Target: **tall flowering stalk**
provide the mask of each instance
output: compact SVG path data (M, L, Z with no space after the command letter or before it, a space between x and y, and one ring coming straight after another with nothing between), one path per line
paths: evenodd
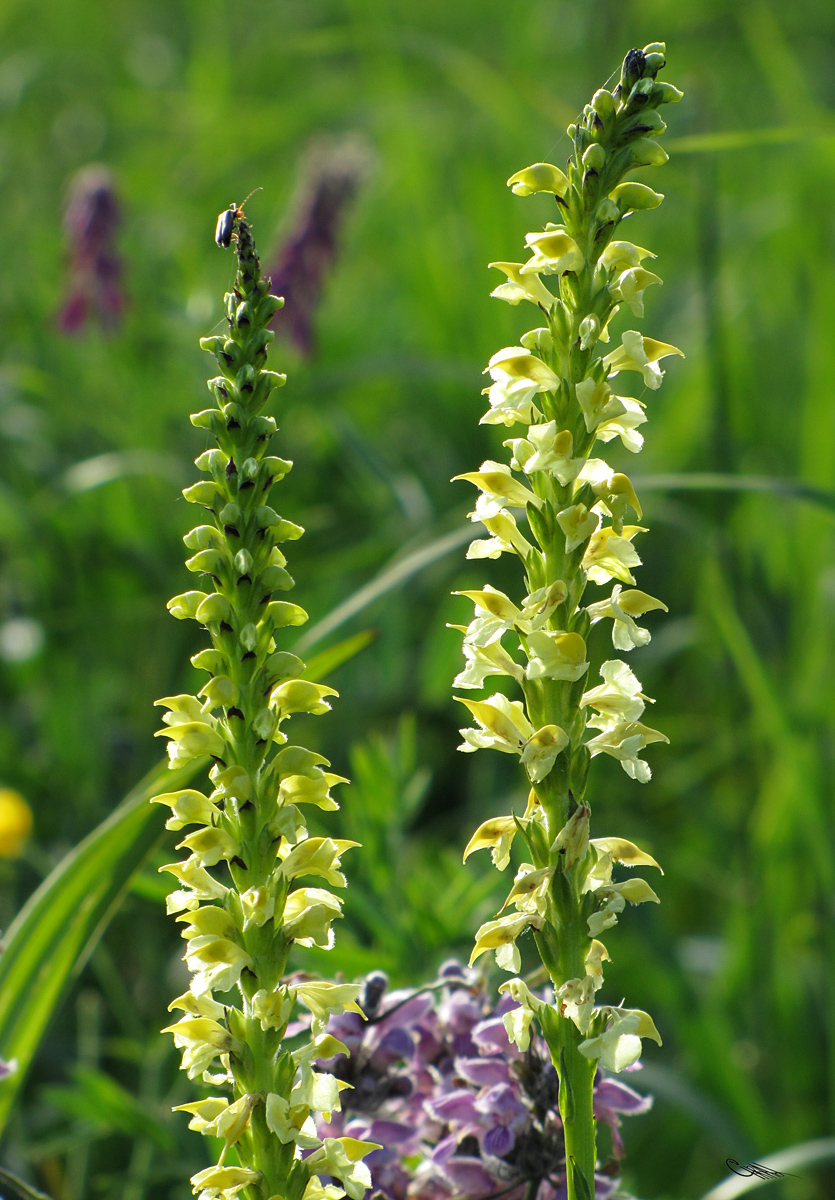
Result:
M229 1200L243 1192L249 1200L334 1200L345 1193L358 1200L371 1180L362 1156L374 1147L357 1139L318 1137L313 1115L338 1111L340 1086L334 1076L314 1070L313 1063L345 1051L324 1029L329 1015L357 1009L359 986L284 979L291 946L332 945L332 921L341 915L341 900L324 886L298 886L301 877L317 877L335 887L345 887L339 857L356 842L308 835L301 805L336 810L330 789L341 781L321 755L289 743L283 725L292 713L324 714L335 690L303 679L304 662L276 645L282 631L308 619L303 608L272 596L293 586L280 545L304 532L268 505L272 486L289 471L292 463L268 453L276 422L262 410L285 377L265 369L267 346L275 335L265 327L283 301L270 294L243 211L233 205L219 220L217 238L220 245L235 244L238 266L234 287L226 296L227 333L202 339L201 346L216 356L221 374L208 382L216 405L191 417L192 424L211 433L217 444L196 460L209 477L184 490L185 499L206 509L206 519L183 539L193 554L186 566L209 581L210 590L177 595L168 606L174 617L195 619L208 631L212 644L191 659L210 679L197 695L170 696L156 702L169 710L163 718L172 767L201 756L212 757L210 794L190 789L155 797L171 809L170 830L196 826L179 844L188 857L165 867L181 884L168 898L168 909L182 925L192 986L169 1007L184 1014L170 1027L187 1073L224 1093L181 1106L191 1117L190 1127L225 1143L218 1163L192 1177L199 1200ZM290 1051L283 1043L297 1001L310 1012L310 1043ZM344 1188L319 1182L318 1173L340 1180ZM236 1001L215 997L237 989Z
M509 441L510 463L488 461L462 477L481 491L471 518L484 524L490 536L472 544L467 557L480 560L514 552L524 566L526 594L519 604L491 586L462 593L475 603L475 619L463 630L466 667L454 682L459 688L482 688L488 675L508 676L520 687L524 700L510 700L501 692L480 701L458 697L478 723L462 731L464 752L488 747L519 756L532 786L525 814L491 819L478 828L465 853L490 846L496 866L505 869L516 832L524 838L531 860L521 866L501 914L478 929L472 961L492 949L501 969L520 971L517 937L529 928L555 989L554 1004L538 1001L519 977L501 985L521 1005L507 1014L508 1032L523 1050L529 1045L531 1019L537 1017L559 1076L559 1110L564 1126L569 1200L594 1198L596 1161L593 1086L598 1064L616 1072L638 1060L643 1036L661 1042L651 1017L638 1010L594 1003L608 954L599 938L626 906L659 899L643 878L613 881L613 866L658 866L651 857L620 837L589 839L589 808L585 795L590 759L602 753L618 759L629 776L645 783L651 775L639 752L666 737L640 721L648 699L630 668L618 657L601 664L602 683L589 686L586 638L592 625L611 620L614 649L625 652L650 640L636 619L665 605L636 588L632 570L641 563L632 541L645 528L626 522L629 510L640 520L641 507L629 478L592 454L596 445L619 437L628 451L640 451L644 401L614 394L610 381L621 372L636 372L653 391L664 377L658 362L679 350L628 328L612 350L597 347L609 342L609 322L620 309L642 318L644 290L662 280L641 264L653 254L615 236L626 215L661 204L661 194L624 176L637 167L660 165L668 158L656 139L665 128L657 107L682 97L676 87L655 80L666 59L664 45L657 43L627 54L615 90L599 89L569 133L575 146L566 171L546 163L533 164L507 181L516 194L553 193L561 220L525 238L532 257L525 263L493 263L507 278L492 294L515 305L524 300L537 306L547 322L491 357L489 408L481 423L528 427ZM610 595L587 602L588 584L612 586ZM523 534L509 508L525 509L531 540ZM520 662L502 644L510 634L524 657ZM545 285L542 276L556 277L556 295Z

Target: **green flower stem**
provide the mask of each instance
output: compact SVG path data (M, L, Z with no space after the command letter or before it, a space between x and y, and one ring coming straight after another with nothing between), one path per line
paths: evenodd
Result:
M651 774L638 751L665 736L639 722L647 700L626 664L615 658L601 664L602 685L589 687L588 639L592 624L611 618L614 647L625 651L650 640L634 618L665 605L637 590L622 592L640 561L631 543L644 528L624 524L629 509L641 520L640 503L628 478L592 455L596 442L619 437L633 453L640 449L644 402L613 394L609 380L622 371L640 372L651 391L662 382L658 359L680 351L628 329L606 354L609 322L623 307L642 317L644 289L662 281L640 264L650 252L614 238L619 223L633 210L656 207L663 198L644 184L622 181L630 170L667 160L656 139L664 127L656 108L681 96L671 85L655 82L665 49L658 43L627 55L615 91L599 90L569 133L575 148L566 173L549 164L537 163L507 181L519 195L543 192L554 194L561 221L525 239L534 256L525 264L495 263L508 279L492 294L515 305L524 300L538 306L548 324L523 335L520 346L500 350L490 361L490 407L482 422L529 428L505 442L512 450L510 465L489 461L463 477L482 492L473 515L493 537L472 544L468 558L492 558L515 552L524 566L526 594L520 605L490 587L464 593L476 604L475 620L463 631L467 665L455 685L479 689L488 675L509 675L521 686L524 704L498 693L483 702L463 699L481 727L463 730L465 752L488 746L519 755L532 785L526 814L484 822L466 850L491 847L497 867L507 866L512 836L520 831L530 852L501 913L478 931L473 959L494 948L499 967L517 973L521 962L515 939L529 927L554 989L554 1003L540 1001L518 977L502 985L520 1004L505 1017L509 1035L525 1050L532 1018L539 1019L559 1076L569 1200L594 1200L596 1160L593 1082L599 1064L617 1072L640 1056L640 1037L659 1037L650 1017L638 1010L593 1005L607 954L596 935L614 924L625 904L658 899L643 879L613 882L613 865L656 865L650 857L620 837L589 840L589 810L585 795L591 757L602 752L618 758L629 775L646 783ZM587 603L587 584L615 583L610 597ZM524 507L532 542L520 531L507 506ZM526 664L509 655L501 640L513 631ZM545 287L540 275L558 277L558 295Z
M184 1105L194 1128L225 1143L219 1163L191 1179L200 1200L229 1200L243 1191L250 1200L324 1200L317 1171L339 1178L352 1200L358 1200L371 1180L362 1158L372 1145L349 1138L320 1138L313 1117L340 1109L336 1077L315 1072L310 1063L345 1050L323 1032L327 1014L355 1010L359 986L283 980L292 944L329 946L342 902L324 887L293 887L295 879L310 875L344 888L339 856L357 843L310 837L299 805L337 808L329 789L344 780L323 770L329 765L322 756L288 743L282 724L294 712L325 713L334 689L302 679L304 662L275 644L283 628L302 624L308 617L301 607L273 597L294 586L279 544L299 537L304 530L279 516L269 503L273 485L293 464L267 453L277 424L262 412L272 392L285 378L265 369L267 348L274 335L266 326L282 301L270 294L244 213L234 205L218 220L218 244L235 243L238 265L234 288L226 297L227 333L200 341L216 357L221 374L208 382L216 406L192 416L193 425L211 432L217 444L196 460L209 477L184 491L186 499L205 508L208 517L183 539L194 554L185 565L212 584L213 592L191 591L172 599L168 608L178 618L193 618L208 631L212 645L191 660L211 678L197 696L173 696L158 702L169 710L164 719L172 767L204 754L213 758L211 795L189 789L155 797L173 810L168 828L199 827L180 842L191 856L167 867L184 885L169 898L168 907L185 926L186 958L193 975L190 991L171 1004L185 1014L171 1029L189 1075L231 1093ZM311 1010L311 1044L291 1052L282 1044L297 1000ZM240 1006L215 997L237 987ZM207 1068L218 1057L223 1071L213 1075ZM227 1153L234 1147L237 1165L227 1164ZM226 883L211 872L226 867Z

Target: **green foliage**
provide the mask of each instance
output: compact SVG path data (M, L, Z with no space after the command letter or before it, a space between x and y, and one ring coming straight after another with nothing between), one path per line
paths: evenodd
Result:
M5 1128L10 1111L46 1027L72 978L79 975L110 919L123 900L133 875L162 836L162 818L149 804L150 799L171 776L164 763L134 789L110 817L61 862L30 899L8 931L0 961L0 1057L16 1066L0 1084L0 1132ZM190 766L177 771L178 783L187 783L197 767ZM92 1079L85 1077L89 1093Z

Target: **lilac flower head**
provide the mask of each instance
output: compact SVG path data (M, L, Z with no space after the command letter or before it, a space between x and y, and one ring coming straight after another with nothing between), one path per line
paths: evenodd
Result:
M58 318L59 328L66 333L78 333L90 318L95 318L104 329L113 329L120 323L124 307L124 299L120 289L122 265L116 246L116 233L122 220L112 173L105 167L94 163L77 172L71 182L64 224L70 247L68 294Z
M378 1142L384 1148L367 1157L374 1190L393 1200L481 1200L500 1191L504 1200L523 1200L531 1183L536 1185L536 1200L566 1200L565 1151L559 1108L559 1083L544 1040L537 1034L524 1054L508 1041L501 1015L517 1006L507 994L491 1004L482 976L455 963L444 963L436 980L421 991L388 991L382 972L367 978L360 1001L368 1019L347 1061L343 1055L324 1066L355 1086L342 1094L343 1113L333 1115L338 1127L353 1136ZM595 1177L596 1197L605 1200L618 1188L618 1163L624 1152L619 1130L621 1116L646 1112L653 1100L599 1071L594 1088L595 1117L612 1130L612 1158ZM328 1028L338 1036L344 1018L333 1018ZM334 1137L334 1123L322 1129Z
M333 146L315 145L302 172L302 180L295 206L295 218L279 249L271 271L273 292L285 299L284 307L275 314L270 326L277 331L284 330L301 353L308 357L315 349L313 319L320 301L326 276L336 260L339 233L349 207L368 169L369 152L356 138L348 138Z

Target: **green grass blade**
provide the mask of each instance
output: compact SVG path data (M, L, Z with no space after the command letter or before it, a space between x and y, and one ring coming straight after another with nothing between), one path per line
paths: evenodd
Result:
M775 1174L770 1178L753 1175L742 1176L734 1173L703 1196L700 1200L734 1200L768 1184L783 1175L792 1175L821 1163L835 1160L835 1138L826 1138L805 1142L764 1157L757 1166ZM740 1164L740 1170L746 1170L749 1164Z
M204 763L198 760L174 772L163 762L134 788L116 810L64 858L33 894L9 929L0 963L0 1057L16 1064L16 1069L0 1083L0 1133L4 1129L13 1102L45 1030L70 981L80 972L128 889L132 877L162 835L165 810L148 802L155 793L186 785Z
M371 643L376 635L374 630L365 630L349 637L311 657L303 674L303 678L312 681L317 682L326 677L338 667L353 657Z
M46 1194L36 1190L23 1181L5 1171L0 1168L0 1184L3 1200L51 1200Z

